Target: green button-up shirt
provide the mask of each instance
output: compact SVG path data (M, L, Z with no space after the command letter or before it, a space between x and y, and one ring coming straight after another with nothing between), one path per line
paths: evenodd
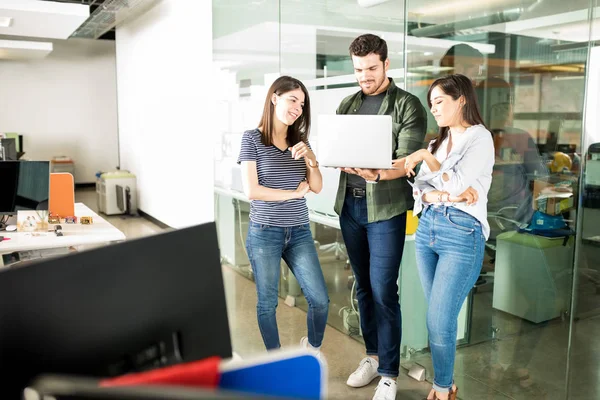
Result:
M422 148L424 143L427 123L427 113L417 97L397 87L390 77L390 84L380 108L378 115L391 115L393 123L393 152L392 157L396 159L404 157ZM366 183L366 195L369 223L387 220L405 212L413 207L412 190L405 177L393 180L387 180L374 184ZM337 114L356 114L360 108L364 97L363 93L360 91L345 98L338 107ZM347 173L341 172L338 190L334 210L340 216L346 195Z

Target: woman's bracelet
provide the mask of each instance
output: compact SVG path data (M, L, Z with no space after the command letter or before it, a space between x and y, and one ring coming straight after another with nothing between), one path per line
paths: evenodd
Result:
M449 193L441 192L440 191L437 197L437 202L442 203L449 202ZM444 199L445 197L445 201Z

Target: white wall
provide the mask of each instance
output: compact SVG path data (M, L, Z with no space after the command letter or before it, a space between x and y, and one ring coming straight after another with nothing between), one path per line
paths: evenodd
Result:
M581 152L582 154L586 154L589 145L600 142L600 127L598 111L600 107L600 47L596 46L591 49L589 62L588 63L586 90L585 129L585 137L584 141L585 145Z
M48 160L55 156L65 155L73 158L76 166L75 178L78 183L95 182L95 172L115 169L118 163L118 147L115 59L115 42L102 40L71 39L66 41L58 40L53 42L54 50L46 58L38 60L8 61L0 60L0 132L18 132L24 135L26 158L36 160Z
M213 106L215 85L212 62L212 2L193 0L164 0L144 14L116 30L119 123L121 166L138 175L139 208L164 223L176 228L214 220L213 167L214 118Z

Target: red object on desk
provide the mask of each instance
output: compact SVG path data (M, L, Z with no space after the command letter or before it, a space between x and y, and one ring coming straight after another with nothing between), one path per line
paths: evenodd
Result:
M10 238L6 237L0 237L0 241L10 240Z
M188 386L206 388L217 388L219 383L220 376L219 367L221 361L220 357L212 357L202 360L166 367L145 372L128 374L115 378L106 379L99 382L101 387L142 385L151 384Z

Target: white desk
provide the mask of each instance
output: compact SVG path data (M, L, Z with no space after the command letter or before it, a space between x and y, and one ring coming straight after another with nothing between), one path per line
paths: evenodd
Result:
M11 239L0 242L0 267L3 263L2 254L34 250L55 249L86 245L95 245L112 242L125 240L125 235L120 231L82 203L75 203L75 215L78 219L83 216L91 216L93 219L93 224L89 225L75 224L67 224L61 223L63 236L57 236L53 231L49 232L1 232L0 235ZM54 225L50 224L48 228L54 230Z
M309 209L309 218L311 222L313 222L332 227L336 229L340 229L339 219L337 215L330 215L322 213ZM245 202L250 203L250 200L246 197L244 193L232 189L215 186L213 191L217 194L232 198L241 201Z
M214 186L214 193L234 198L235 199L240 200L246 202L250 202L250 201L243 192L240 192L236 190L231 189L218 186Z

